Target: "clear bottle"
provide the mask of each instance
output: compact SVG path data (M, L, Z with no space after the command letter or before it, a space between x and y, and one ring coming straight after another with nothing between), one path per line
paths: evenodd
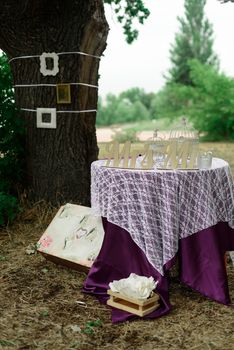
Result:
M159 129L155 129L153 133L153 137L150 140L150 147L153 151L154 165L156 167L161 167L162 164L164 160L166 149L166 142L163 138L159 136Z

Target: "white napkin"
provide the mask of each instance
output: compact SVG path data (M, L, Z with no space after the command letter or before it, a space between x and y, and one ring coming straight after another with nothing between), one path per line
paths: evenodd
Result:
M129 277L127 278L111 282L109 285L110 289L114 292L118 292L125 296L136 299L144 299L148 298L151 294L151 293L156 287L158 282L155 282L152 276L148 278L148 277L136 275L135 273L131 273Z

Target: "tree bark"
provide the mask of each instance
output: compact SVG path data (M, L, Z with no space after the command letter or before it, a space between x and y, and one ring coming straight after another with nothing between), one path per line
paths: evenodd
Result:
M44 52L83 52L100 57L105 49L108 30L108 25L105 18L102 0L33 0L22 0L18 2L14 0L2 0L1 4L0 23L0 47L7 54L9 59L20 56L40 55ZM97 159L98 151L95 127L96 113L57 113L57 129L50 129L36 128L36 112L23 111L22 115L26 122L26 172L28 188L35 200L44 199L54 204L70 202L86 205L90 204L90 163ZM59 59L59 73L55 76L43 76L40 72L40 62L39 57L35 57L15 59L10 62L15 85L41 84L82 83L98 85L98 78L99 58L76 54L60 54ZM16 105L19 109L54 108L60 111L64 110L73 111L97 109L98 92L96 88L71 84L71 104L57 104L55 86L43 86L15 87L15 95Z

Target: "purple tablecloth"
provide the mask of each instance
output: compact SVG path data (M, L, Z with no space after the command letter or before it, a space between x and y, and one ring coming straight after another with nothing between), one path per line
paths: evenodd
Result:
M91 197L92 209L96 214L106 218L110 222L126 230L137 245L142 249L148 260L160 274L164 275L164 266L177 254L179 240L222 222L227 222L234 230L234 185L229 164L222 159L214 158L210 169L190 170L163 170L155 169L149 170L129 169L105 167L103 161L96 161L91 164Z
M180 280L190 287L204 295L214 300L227 305L231 303L228 288L228 283L224 256L226 251L230 251L234 250L234 231L226 222L221 222L205 230L200 231L195 234L183 239L179 240L179 249L178 253L179 259L179 264Z
M100 252L94 263L90 270L84 285L83 292L94 295L104 304L108 300L107 290L110 282L128 277L132 273L149 277L152 276L158 281L157 291L160 296L160 307L145 317L151 319L159 317L168 313L171 309L171 305L169 299L169 283L168 272L175 262L175 258L171 259L164 267L165 274L163 276L151 265L143 252L132 239L126 230L108 222L104 217L103 222L105 233L104 241ZM224 258L225 251L234 250L234 230L229 227L226 222L221 222L216 225L204 230L198 232L179 241L179 249L178 253L180 276L181 281L206 296L221 303L228 305L231 302L228 290L228 284ZM112 321L115 323L137 318L137 316L114 308L112 308Z

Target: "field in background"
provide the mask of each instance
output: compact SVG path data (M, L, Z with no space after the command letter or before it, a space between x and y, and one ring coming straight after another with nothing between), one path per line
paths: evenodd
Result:
M108 142L112 140L117 134L122 133L126 133L130 134L135 132L140 141L144 141L148 138L152 136L154 130L157 129L160 131L170 132L170 130L178 125L178 119L174 120L173 123L168 119L164 118L165 119L142 121L135 122L133 123L117 124L106 127L97 128L97 136L98 142ZM140 135L144 133L142 138Z

